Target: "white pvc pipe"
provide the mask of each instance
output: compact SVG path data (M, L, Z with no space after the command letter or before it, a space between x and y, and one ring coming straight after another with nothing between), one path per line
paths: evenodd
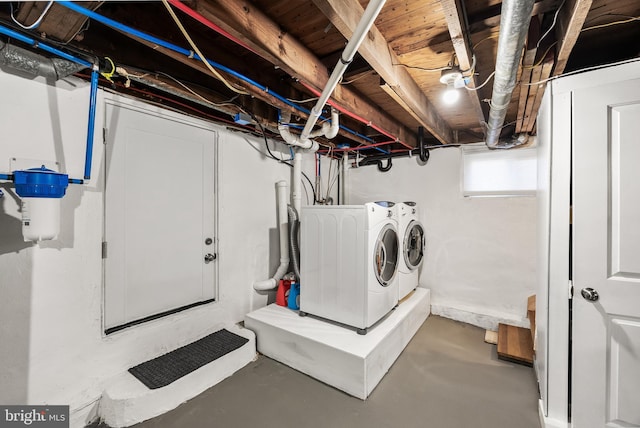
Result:
M293 169L292 178L292 202L295 209L299 216L301 215L301 202L302 198L301 191L302 169L302 154L300 150L294 149Z
M340 204L344 205L348 205L347 186L348 162L348 153L346 150L343 154L342 162L342 166L341 189L341 199Z
M287 111L283 111L280 122L278 124L278 129L280 134L283 139L287 144L309 150L313 152L317 151L319 147L318 143L314 141L309 138L303 139L299 136L293 135L289 130L288 124L291 119L291 113Z
M351 38L347 44L323 91L316 104L313 108L300 137L301 140L307 140L309 137L321 113L324 106L340 80L375 20L386 1L387 0L371 0L367 6Z
M339 120L338 111L332 107L331 112L331 122L324 122L321 128L316 130L312 131L309 138L313 138L321 136L324 136L328 139L332 139L336 137L338 133L339 129Z
M279 281L287 272L290 260L289 255L288 228L288 215L287 208L288 186L286 181L283 180L276 183L278 206L278 221L280 252L280 264L273 277L266 280L258 281L253 284L253 288L258 291L264 291L273 290L277 286Z

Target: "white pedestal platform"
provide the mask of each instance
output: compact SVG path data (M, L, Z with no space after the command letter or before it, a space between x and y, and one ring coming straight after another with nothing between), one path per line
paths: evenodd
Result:
M250 313L245 318L245 327L256 332L258 351L263 354L360 399L366 399L389 369L430 313L430 290L422 288L418 288L406 298L384 319L370 328L366 335L358 335L354 329L342 326L309 316L301 318L296 311L273 304Z
M109 427L118 428L130 426L160 415L177 407L184 402L198 395L231 375L252 361L256 355L255 334L247 329L233 325L225 327L228 331L249 339L247 343L235 350L213 361L164 387L152 390L148 388L127 371L114 379L103 393L100 403L99 416Z

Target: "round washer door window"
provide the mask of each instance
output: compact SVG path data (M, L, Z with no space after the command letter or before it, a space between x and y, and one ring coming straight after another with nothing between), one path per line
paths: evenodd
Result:
M382 286L386 287L395 276L397 269L399 249L399 244L397 232L391 224L388 224L382 228L377 240L374 251L374 270L378 281Z
M404 239L404 246L403 250L404 258L407 268L413 270L419 267L422 262L424 257L425 239L424 229L420 223L412 220L406 229Z

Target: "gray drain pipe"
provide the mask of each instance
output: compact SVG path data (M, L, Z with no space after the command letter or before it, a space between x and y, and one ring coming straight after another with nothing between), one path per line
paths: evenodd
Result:
M502 5L500 27L494 82L486 134L486 145L490 148L507 148L519 145L517 140L504 143L499 142L500 134L515 85L518 68L524 44L528 31L534 0L503 0Z
M20 71L34 77L43 76L48 79L59 80L83 69L87 67L67 60L59 58L48 58L35 52L0 41L0 64Z

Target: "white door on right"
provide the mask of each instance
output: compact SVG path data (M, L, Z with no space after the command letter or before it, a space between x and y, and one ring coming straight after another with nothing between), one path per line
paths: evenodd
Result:
M574 428L640 427L640 78L619 83L574 91L573 104L573 283L574 287L573 308L572 385L572 422Z

